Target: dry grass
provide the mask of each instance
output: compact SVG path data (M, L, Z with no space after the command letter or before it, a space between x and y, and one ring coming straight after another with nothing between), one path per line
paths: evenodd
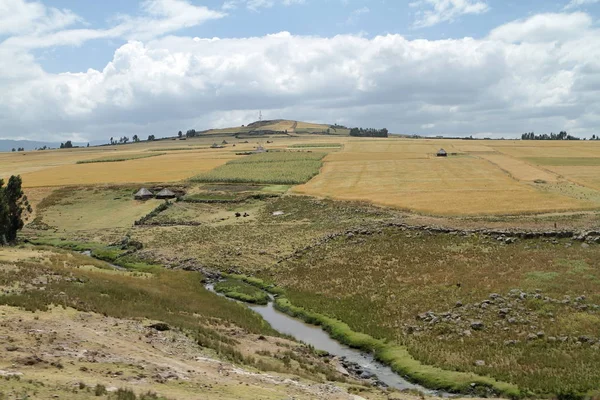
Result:
M293 304L341 320L357 331L405 345L415 357L427 364L453 370L473 372L516 384L522 389L540 392L586 391L598 388L600 355L598 347L574 343L582 336L598 337L599 322L600 284L596 261L600 253L600 246L592 246L586 249L576 245L565 247L566 241L555 244L542 240L524 241L508 246L484 237L465 237L385 229L379 234L339 238L263 273L287 289L287 296ZM447 321L441 316L438 324L420 322L415 316L430 310L439 315L444 312L464 314L459 322ZM567 342L548 340L528 340L528 335L542 331L549 337L570 336ZM508 299L503 305L479 306L493 293L498 293ZM516 300L507 294L516 287L528 293L528 298ZM516 319L514 323L499 316L498 309L508 306L510 315ZM471 329L470 320L483 320L486 327L481 331ZM581 295L586 295L585 305L572 300ZM485 360L485 367L475 366L475 360ZM508 340L518 340L514 346L503 344ZM570 296L571 301L563 303L564 295ZM459 309L455 306L458 301L465 305ZM537 289L541 293L538 300L534 296ZM546 301L545 296L559 300Z
M190 152L169 154L156 157L126 161L115 163L101 163L66 165L50 168L35 172L22 174L24 187L50 186L85 185L107 183L111 184L134 183L167 182L177 181L188 178L202 172L207 171L224 164L230 159L236 157L231 153L221 153L222 158L214 158L217 153L207 152Z
M559 177L557 175L542 169L536 167L518 159L502 154L493 153L491 154L481 154L479 157L488 161L507 173L514 178L521 181L527 181L532 182L538 180L542 180L546 182L557 182Z
M327 156L320 175L307 183L293 189L299 193L348 200L363 200L413 211L445 215L486 214L506 214L560 210L594 208L593 204L552 193L544 193L528 185L519 183L497 168L485 161L470 157L428 158L422 159L349 161L339 162L328 160L344 153Z

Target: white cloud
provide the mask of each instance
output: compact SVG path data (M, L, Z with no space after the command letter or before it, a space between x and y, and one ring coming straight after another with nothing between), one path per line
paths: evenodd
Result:
M23 0L5 0L6 5L0 3L0 11L6 11L5 18L0 17L0 32L15 34L0 44L3 48L24 49L44 48L65 45L77 46L89 40L106 38L120 38L146 40L182 29L198 25L210 20L222 18L226 15L222 12L211 10L203 6L196 6L185 0L144 0L141 4L141 16L120 15L115 19L119 22L114 26L106 29L64 29L83 20L69 10L59 10L45 7L40 3L34 3ZM13 21L21 21L22 28L17 28ZM1 9L6 6L6 10Z
M32 139L65 140L69 135L90 140L125 134L146 135L150 132L159 136L191 128L199 129L247 123L256 118L256 110L261 109L268 118L285 118L388 128L397 133L432 133L436 134L517 136L526 131L547 132L568 129L571 134L595 134L600 121L600 33L590 22L586 13L535 16L499 27L482 39L409 40L399 35L389 35L370 38L353 35L340 35L329 38L293 35L287 32L251 38L212 39L168 36L147 40L132 40L117 49L111 61L101 70L56 74L45 72L28 52L0 45L0 137L23 136L24 132ZM159 18L173 18L159 10ZM85 35L99 34L90 29ZM118 34L136 31L129 28Z
M565 7L566 10L581 7L587 5L595 4L600 2L600 0L571 0Z
M416 15L416 20L413 26L417 28L429 27L442 22L452 22L463 15L470 14L481 14L488 11L489 7L485 1L473 0L418 0L408 4L414 8L420 8Z
M524 20L520 20L508 23L491 31L489 37L494 40L501 40L511 42L542 42L559 41L563 42L569 40L579 37L584 33L589 30L592 25L592 18L587 14L580 12L568 14L558 13L538 14Z
M22 0L3 0L0 3L0 35L11 34L36 33L39 34L49 31L57 30L81 21L79 17L70 11L47 7L38 2L26 2Z
M305 4L305 0L228 0L224 2L222 9L227 10L231 10L236 9L240 7L245 7L253 11L257 11L262 8L270 8L277 4L281 4L285 6L300 4Z

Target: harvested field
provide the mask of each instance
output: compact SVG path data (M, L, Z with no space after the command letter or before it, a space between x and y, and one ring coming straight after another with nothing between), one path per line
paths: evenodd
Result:
M518 159L506 155L490 153L488 154L480 154L479 157L488 161L507 173L512 177L518 180L532 182L539 180L547 182L554 182L558 181L558 175L536 167Z
M592 209L598 205L553 193L543 193L528 185L516 181L499 169L484 160L468 157L456 157L374 161L328 161L337 155L330 155L326 159L320 175L306 184L293 189L299 193L348 200L362 200L413 211L445 215L504 214L537 212L576 209Z
M120 162L145 158L154 157L166 154L166 153L151 154L147 153L140 153L138 154L131 154L119 156L106 157L88 160L77 161L77 164L100 163L107 162Z
M224 164L236 156L231 153L222 152L219 157L215 157L216 153L179 152L156 157L112 163L103 163L64 165L45 169L35 172L22 174L24 187L51 186L87 185L106 183L112 184L135 183L170 182L177 181L191 177L203 171L207 171Z

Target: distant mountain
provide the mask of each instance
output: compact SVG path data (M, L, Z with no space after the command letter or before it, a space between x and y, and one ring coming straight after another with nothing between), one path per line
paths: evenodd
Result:
M24 148L26 151L33 150L37 148L41 148L45 146L49 148L60 148L60 142L43 142L39 141L19 140L10 140L0 139L0 152L12 151L12 149ZM75 146L87 146L87 143L74 143Z

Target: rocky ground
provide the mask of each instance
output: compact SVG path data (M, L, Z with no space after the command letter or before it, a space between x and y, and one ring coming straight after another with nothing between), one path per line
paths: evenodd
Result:
M341 399L411 399L409 395L388 393L357 386L310 382L292 376L260 373L217 360L211 350L201 348L182 332L156 330L149 321L115 319L97 314L80 312L72 309L54 308L47 312L25 312L12 307L0 306L0 341L0 399L69 399L102 398L96 395L96 388L106 388L105 398L120 389L130 389L139 394L151 392L170 399ZM235 339L246 342L247 347L274 348L285 339L269 338L258 340L250 335L243 337L238 334Z

